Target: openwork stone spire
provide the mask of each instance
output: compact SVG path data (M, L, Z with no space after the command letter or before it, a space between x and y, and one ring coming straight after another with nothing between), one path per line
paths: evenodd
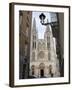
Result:
M36 21L34 17L33 22L33 30L36 31Z
M46 27L46 31L52 31L50 29L50 25L47 25ZM47 18L47 23L49 23L48 19Z

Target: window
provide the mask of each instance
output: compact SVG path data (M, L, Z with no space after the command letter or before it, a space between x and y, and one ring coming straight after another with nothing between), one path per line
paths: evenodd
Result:
M36 42L33 41L33 46L32 44L33 49L36 49Z
M34 37L33 35L33 39L34 41Z
M51 58L50 52L48 52L48 60L52 59Z
M50 36L47 36L47 48L50 49Z
M34 41L32 45L32 46L34 50Z
M36 36L34 34L33 36L33 40L36 40Z
M36 48L36 41L35 43L35 50Z

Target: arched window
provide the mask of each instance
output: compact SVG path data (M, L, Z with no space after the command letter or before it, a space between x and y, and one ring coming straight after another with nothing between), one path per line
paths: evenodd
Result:
M36 41L33 41L33 46L32 44L33 49L36 49Z
M35 43L35 50L36 48L36 41Z
M32 45L32 46L34 50L34 41Z
M51 58L51 55L49 51L48 53L48 60L52 59Z

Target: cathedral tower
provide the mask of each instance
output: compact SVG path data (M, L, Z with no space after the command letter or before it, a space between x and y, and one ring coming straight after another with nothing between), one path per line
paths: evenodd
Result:
M30 63L31 61L32 62L36 61L37 59L37 45L38 33L37 32L36 21L34 17L33 22L33 23L31 31L31 40L30 51ZM30 64L30 69L32 69L31 64L31 62ZM31 71L31 73L35 73L33 72Z
M59 76L59 71L57 65L58 67L58 61L56 55L55 46L56 48L55 42L53 38L51 26L49 25L46 26L46 29L44 35L44 39L40 39L38 38L38 34L36 24L35 18L34 17L33 24L31 32L31 43L30 50L31 48L30 53L30 76L37 78L40 77L38 78L43 77L52 77Z

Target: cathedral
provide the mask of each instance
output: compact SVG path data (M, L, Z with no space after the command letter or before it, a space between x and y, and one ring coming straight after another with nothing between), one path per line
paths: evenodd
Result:
M37 30L35 18L34 18L32 27L31 31L31 35L30 48L30 68L29 72L30 76L32 76L36 78L41 78L41 77L45 78L52 77L60 77L59 62L58 57L57 59L56 48L56 39L53 37L52 32L51 26L49 25L46 26L46 29L44 33L44 39L39 39L38 36L38 31Z

